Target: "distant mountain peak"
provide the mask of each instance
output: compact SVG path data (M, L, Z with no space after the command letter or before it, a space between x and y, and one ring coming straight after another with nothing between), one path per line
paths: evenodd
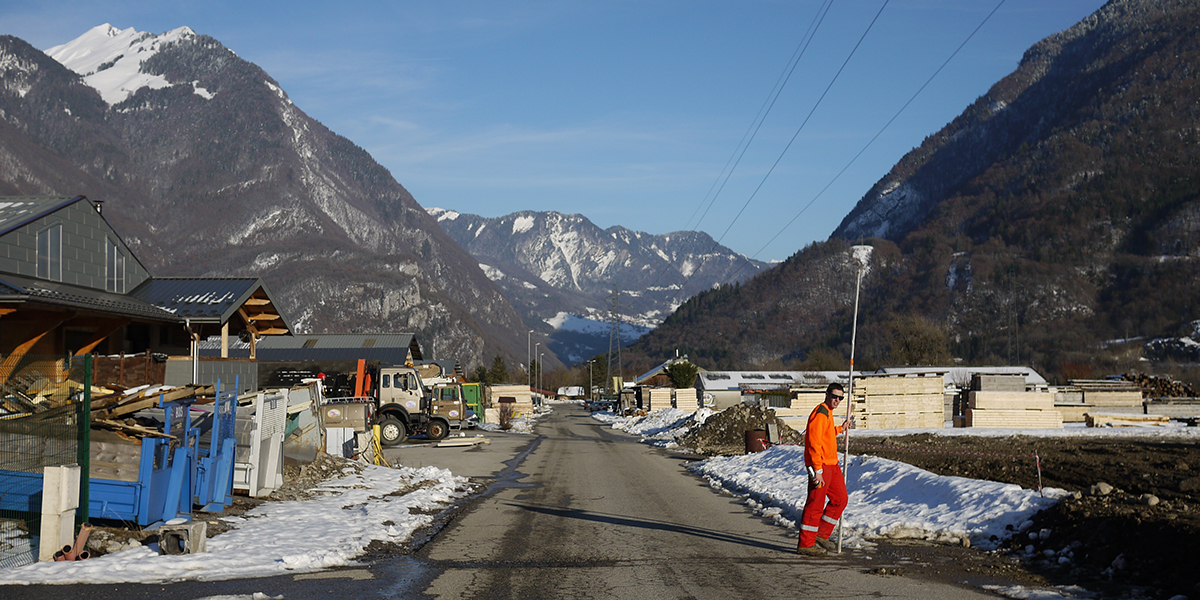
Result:
M196 39L197 34L186 25L158 35L137 31L131 27L123 30L106 23L93 28L71 42L53 47L45 51L47 55L83 77L85 83L96 89L107 104L112 105L119 104L141 88L161 89L173 85L164 76L143 72L142 63L170 44ZM194 88L198 95L210 97L202 88Z

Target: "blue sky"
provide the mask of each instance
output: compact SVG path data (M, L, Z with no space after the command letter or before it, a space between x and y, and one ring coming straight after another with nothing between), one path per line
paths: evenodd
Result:
M1099 0L1008 0L895 122L830 186L837 175L998 4L999 0L890 0L834 0L813 36L805 37L823 4L818 0L539 2L235 2L9 1L0 6L0 33L19 37L42 49L67 42L103 23L157 34L184 25L216 39L275 78L302 110L370 152L425 208L434 206L493 217L528 209L583 214L602 227L617 225L654 233L700 228L737 251L762 260L782 260L813 241L825 239L860 198L896 161L1013 70L1029 45L1077 23L1104 4ZM810 41L744 156L714 199L714 188L797 49L806 38Z

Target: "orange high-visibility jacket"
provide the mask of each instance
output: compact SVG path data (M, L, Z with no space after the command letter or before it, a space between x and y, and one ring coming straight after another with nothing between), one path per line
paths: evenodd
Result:
M815 469L821 469L824 465L837 464L838 460L836 436L843 432L843 427L835 425L828 406L822 401L811 413L807 423L804 457L807 466L811 466Z

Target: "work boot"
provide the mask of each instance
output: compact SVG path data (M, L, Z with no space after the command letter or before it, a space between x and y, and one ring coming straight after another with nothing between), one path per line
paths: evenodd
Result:
M827 538L817 537L815 541L816 545L828 552L838 552L837 544L833 542Z
M801 555L810 556L824 556L828 553L824 549L816 546L809 546L807 547L798 547L797 553Z

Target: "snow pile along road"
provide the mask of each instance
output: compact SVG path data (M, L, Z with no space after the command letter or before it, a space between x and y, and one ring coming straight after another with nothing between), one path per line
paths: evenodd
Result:
M850 498L843 525L848 538L842 543L853 547L870 538L909 538L977 546L986 549L997 548L1001 541L1031 525L1029 518L1067 494L1065 490L1050 488L1044 490L1044 496L1016 485L957 477L940 476L904 463L873 457L853 457L848 468L847 481ZM786 527L795 528L807 497L807 478L804 467L803 446L772 446L763 452L731 457L716 457L691 465L693 471L706 477L712 485L746 497L756 511Z
M266 576L311 571L353 563L372 542L405 543L416 530L432 523L434 516L430 514L467 495L467 480L435 467L393 469L376 466L348 465L340 478L327 480L314 490L314 499L299 501L267 502L239 517L223 517L237 528L206 540L207 552L187 555L158 555L157 544L133 548L80 562L45 562L0 572L0 584L153 583L186 580L220 580Z

